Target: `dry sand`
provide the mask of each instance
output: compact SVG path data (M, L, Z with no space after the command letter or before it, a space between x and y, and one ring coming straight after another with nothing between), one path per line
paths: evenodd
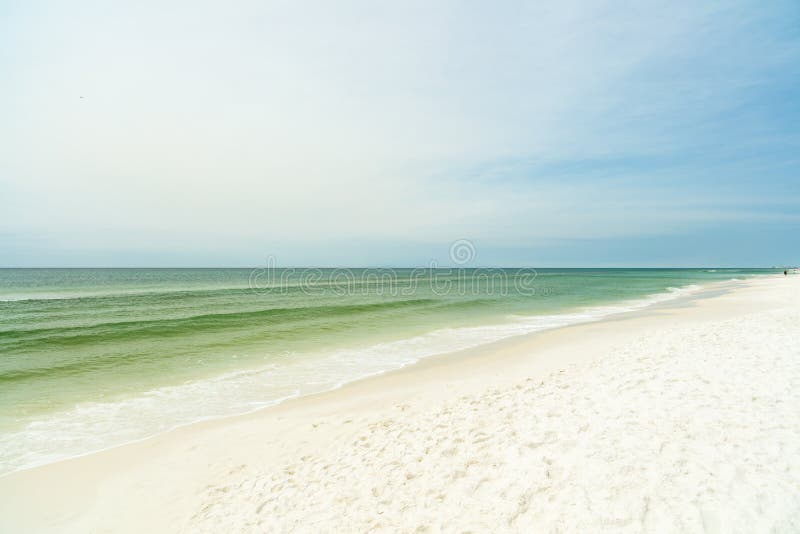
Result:
M800 532L800 277L780 277L733 283L680 300L601 321L516 338L477 349L431 358L411 367L245 416L188 426L144 441L0 478L0 531L135 532L433 531L622 532Z

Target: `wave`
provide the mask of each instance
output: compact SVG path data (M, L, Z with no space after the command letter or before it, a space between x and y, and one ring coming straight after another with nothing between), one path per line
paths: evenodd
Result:
M357 275L351 272L348 276L317 279L312 281L305 277L260 283L258 277L242 284L207 287L146 287L140 288L120 287L98 290L96 286L74 288L60 292L37 292L0 294L0 303L32 303L43 302L51 305L55 301L100 301L120 299L155 300L166 298L193 296L195 297L248 294L257 295L262 294L267 295L278 294L289 296L298 293L312 294L316 292L361 290L368 294L369 289L389 288L389 290L400 290L413 287L417 284L428 284L434 279L438 282L459 281L463 275L455 274L439 274L435 277L422 275L400 276L396 273L382 277L380 272L376 272L372 275Z
M267 321L272 324L340 315L354 315L382 311L402 309L417 306L441 304L434 299L408 299L388 302L341 305L304 306L260 309L242 312L199 314L186 317L145 320L107 322L84 326L49 328L5 330L0 331L0 346L4 351L27 350L56 346L72 346L88 343L93 343L144 338L163 338L179 336L198 331L211 332L237 327L247 326L257 322Z
M187 296L198 296L218 294L231 294L275 291L279 288L252 288L246 287L183 288L155 289L116 289L108 291L93 291L89 289L83 289L62 293L24 293L0 295L0 302L33 303L43 301L51 305L53 301L65 301L82 300L89 301L136 298L141 299ZM283 291L291 291L295 286L279 289Z
M204 420L246 413L296 397L334 389L350 382L403 367L433 355L467 349L517 336L569 325L599 320L610 315L633 311L694 293L700 286L675 287L644 298L607 306L596 306L561 314L527 316L521 315L508 316L503 324L439 329L420 336L362 347L311 354L293 354L280 363L228 373L214 378L154 389L123 400L112 402L85 402L29 424L17 431L4 433L0 438L0 473L6 473L92 452L138 440L181 426ZM423 300L354 307L360 309L401 305L410 306L428 303Z

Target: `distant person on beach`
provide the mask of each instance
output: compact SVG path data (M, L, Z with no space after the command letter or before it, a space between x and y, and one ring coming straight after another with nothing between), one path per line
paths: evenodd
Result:
M787 270L784 270L783 273L786 277L788 273L787 274Z

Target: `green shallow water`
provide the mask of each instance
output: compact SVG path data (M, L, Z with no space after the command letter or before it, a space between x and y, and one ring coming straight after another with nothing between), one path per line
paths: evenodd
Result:
M594 310L586 317L581 310L613 305L643 304L654 295L667 298L675 288L776 272L750 269L687 269L393 270L107 269L0 269L0 473L121 443L199 419L240 413L293 396L328 389L344 382L404 365L427 355L600 316L613 310Z

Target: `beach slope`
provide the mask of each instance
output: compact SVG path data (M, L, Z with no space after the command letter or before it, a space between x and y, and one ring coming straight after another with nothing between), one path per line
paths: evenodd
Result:
M363 531L378 529L409 531L662 532L798 532L800 523L800 277L779 276L734 283L665 304L587 324L571 326L431 359L404 369L244 416L188 426L141 442L12 474L0 479L0 531L130 532Z

